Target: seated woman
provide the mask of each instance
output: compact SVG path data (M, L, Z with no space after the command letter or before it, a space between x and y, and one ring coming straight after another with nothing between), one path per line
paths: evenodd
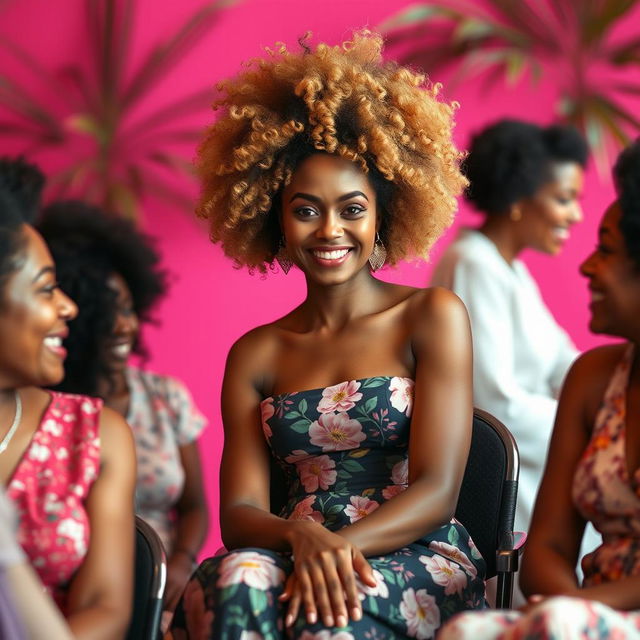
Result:
M115 412L103 408L100 400L39 389L62 381L66 351L61 344L68 332L67 323L77 315L77 306L58 288L54 263L41 236L30 225L25 224L17 200L11 197L16 173L6 173L0 167L0 424L0 484L17 508L19 523L17 537L31 564L62 611L75 638L110 639L123 637L128 625L132 599L134 523L133 516L135 453L129 426Z
M588 279L591 296L591 331L621 337L626 342L593 349L579 358L570 371L562 391L546 469L536 505L521 574L522 589L530 596L530 605L523 614L498 612L457 616L439 637L444 640L486 638L553 638L557 640L591 638L640 638L640 419L640 319L640 140L622 153L613 169L619 197L607 210L600 225L596 249L581 266L581 273ZM603 536L603 543L581 561L585 579L580 586L574 570L584 526L589 520Z
M382 638L399 637L432 638L441 623L457 611L484 606L484 563L464 527L453 518L469 448L472 422L471 345L467 311L454 295L443 289L420 290L379 281L371 272L411 255L423 256L453 217L457 195L465 184L458 165L461 155L452 144L452 108L437 100L438 87L425 86L425 78L381 58L382 38L363 31L341 46L319 45L314 51L303 41L303 53L291 53L283 46L222 86L221 114L200 148L200 170L205 187L198 212L211 220L211 235L237 263L265 273L276 259L286 272L292 263L304 273L308 297L287 315L240 338L229 354L221 396L225 437L221 473L221 520L223 539L230 553L204 561L189 584L173 618L171 638ZM279 513L270 513L270 467L274 463L283 469L289 494Z
M71 201L54 203L46 207L38 227L55 259L60 286L79 304L80 312L71 324L64 343L68 353L64 379L56 388L64 391L101 397L106 405L125 417L133 432L137 454L136 512L160 534L168 556L168 571L165 604L167 611L173 609L193 569L196 557L206 536L208 520L197 441L207 421L194 405L188 391L179 380L131 366L128 361L132 352L146 356L139 334L140 324L150 320L151 313L166 291L166 276L159 266L160 259L150 240L127 221L84 203Z
M463 170L471 184L466 192L466 199L483 214L484 220L479 229L464 228L454 242L447 248L433 274L432 284L450 288L462 299L468 310L472 328L474 359L474 405L490 412L506 424L517 440L521 461L515 529L525 531L529 529L533 506L542 475L562 381L578 353L567 334L557 323L543 301L535 282L519 256L526 248L552 255L558 255L569 238L571 227L583 218L579 203L587 154L586 142L575 129L564 126L541 127L532 123L514 120L502 120L483 129L473 137Z

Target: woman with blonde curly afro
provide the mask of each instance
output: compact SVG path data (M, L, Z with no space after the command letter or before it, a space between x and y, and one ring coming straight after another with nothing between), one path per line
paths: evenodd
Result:
M382 38L363 31L341 46L319 45L294 54L282 46L221 85L216 107L223 111L200 147L199 168L204 187L198 213L210 221L211 236L237 264L262 272L294 265L305 274L308 297L286 316L241 336L229 353L222 394L225 439L221 472L221 528L229 553L204 561L188 584L173 621L169 638L285 638L351 640L362 638L430 638L454 612L484 607L484 564L466 530L453 517L469 447L472 412L470 329L465 307L445 289L416 289L379 281L372 272L408 257L422 257L450 222L465 180L459 171L460 154L452 144L453 108L437 99L438 86L429 86L423 76L381 59Z

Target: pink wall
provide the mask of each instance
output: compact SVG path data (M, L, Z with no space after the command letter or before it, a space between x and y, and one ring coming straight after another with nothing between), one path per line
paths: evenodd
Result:
M208 240L206 230L190 216L167 205L150 200L145 210L145 229L157 238L167 265L175 277L171 293L160 309L161 326L148 328L146 336L153 355L151 366L159 371L175 374L186 382L211 424L201 441L206 483L212 511L212 526L205 552L213 552L219 544L217 517L217 474L222 438L219 410L219 395L226 354L233 341L250 328L278 317L304 297L302 277L295 270L286 277L279 273L264 278L236 270ZM347 38L353 27L374 26L410 2L406 0L247 0L226 10L207 41L200 44L176 73L166 79L149 106L234 73L244 59L259 55L262 48L280 40L291 44L309 28L314 31L314 40L335 43ZM598 218L613 196L609 177L600 178L592 167L588 172L584 196L585 222L574 230L572 240L561 257L525 256L552 311L582 349L603 341L587 333L587 291L576 267L594 243ZM0 14L0 36L7 33L51 69L66 60L82 57L86 43L81 36L83 0L52 2L48 0L9 0ZM551 100L555 91L547 78L535 89L526 84L493 92L484 92L477 82L467 83L448 96L461 102L456 133L459 145L465 147L471 132L500 117L511 116L547 123L553 118ZM180 3L139 0L136 44L133 56L137 58L153 43L197 7L203 4L202 0L184 0ZM428 282L432 264L408 264L383 274L383 278L423 287ZM463 207L456 223L474 224L477 218ZM49 155L37 157L45 169L56 166L60 159ZM11 71L12 61L0 51L0 69ZM449 235L436 246L432 258L433 264L448 241ZM15 145L4 145L3 154L18 151ZM210 120L206 112L202 117L203 124Z

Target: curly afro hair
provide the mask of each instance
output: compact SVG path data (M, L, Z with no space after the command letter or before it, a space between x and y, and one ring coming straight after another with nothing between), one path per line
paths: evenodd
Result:
M557 125L542 127L528 122L505 119L488 126L473 137L469 154L463 164L463 171L470 183L465 194L467 200L478 210L488 215L502 215L508 212L510 206L521 199L533 196L550 179L552 164L558 162L574 162L585 168L588 156L587 142L577 130L569 126Z
M4 290L7 279L21 266L23 259L23 252L26 242L26 237L22 232L23 224L32 222L39 209L41 196L45 180L41 171L34 165L27 162L22 158L0 157L0 292Z
M254 59L241 74L218 85L219 97L212 106L223 113L208 130L199 150L198 169L204 189L196 212L210 221L210 235L236 263L264 273L275 258L281 237L278 196L301 161L317 152L336 154L358 164L368 174L380 202L380 234L388 253L388 265L410 256L423 257L450 222L457 207L456 197L467 184L458 167L462 156L452 142L454 104L449 105L437 100L439 85L428 85L425 76L381 59L382 37L364 30L340 46L318 45L313 51L302 38L302 52L292 53L282 44L275 51L267 49L267 59Z
M621 211L619 226L629 255L639 271L640 269L640 137L634 143L622 151L614 165L613 174L618 194L618 200Z
M159 267L160 259L150 238L139 232L131 222L106 213L99 208L77 201L63 201L53 203L44 208L42 218L36 226L48 244L56 265L58 281L61 287L78 305L79 311L77 318L69 324L70 334L65 344L69 352L65 365L65 379L57 388L64 391L96 395L100 379L109 378L111 373L104 359L102 347L112 334L117 311L116 294L106 283L112 274L117 273L123 277L131 292L134 309L142 322L152 320L152 310L157 301L165 294L167 287L166 273ZM147 355L139 340L134 350L141 355Z

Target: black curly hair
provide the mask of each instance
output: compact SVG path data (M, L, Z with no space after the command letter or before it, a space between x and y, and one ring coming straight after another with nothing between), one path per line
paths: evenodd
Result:
M465 193L466 199L478 210L489 216L502 215L508 212L510 206L522 198L533 196L550 178L552 165L556 162L574 162L585 168L588 156L588 148L585 139L575 128L563 125L541 127L535 124L517 120L503 119L485 128L473 137L469 153L462 166L463 173L471 182Z
M39 209L41 196L45 180L40 169L21 158L0 157L0 292L4 290L6 282L10 275L19 269L24 256L23 252L26 242L26 237L22 232L23 224L32 222Z
M635 142L621 152L613 168L613 176L617 191L621 214L619 225L629 255L636 267L640 272L640 137Z
M48 244L56 265L57 276L61 287L79 306L78 317L69 324L70 334L65 343L69 353L65 364L65 378L57 389L69 392L97 395L99 380L110 378L112 373L105 361L102 347L112 334L117 311L116 294L107 284L111 275L116 273L122 276L131 292L134 309L141 322L151 321L153 307L167 291L167 274L160 267L160 258L150 238L141 233L131 222L79 201L59 201L44 207L42 218L36 226ZM139 339L134 348L135 352L146 357L144 346Z

